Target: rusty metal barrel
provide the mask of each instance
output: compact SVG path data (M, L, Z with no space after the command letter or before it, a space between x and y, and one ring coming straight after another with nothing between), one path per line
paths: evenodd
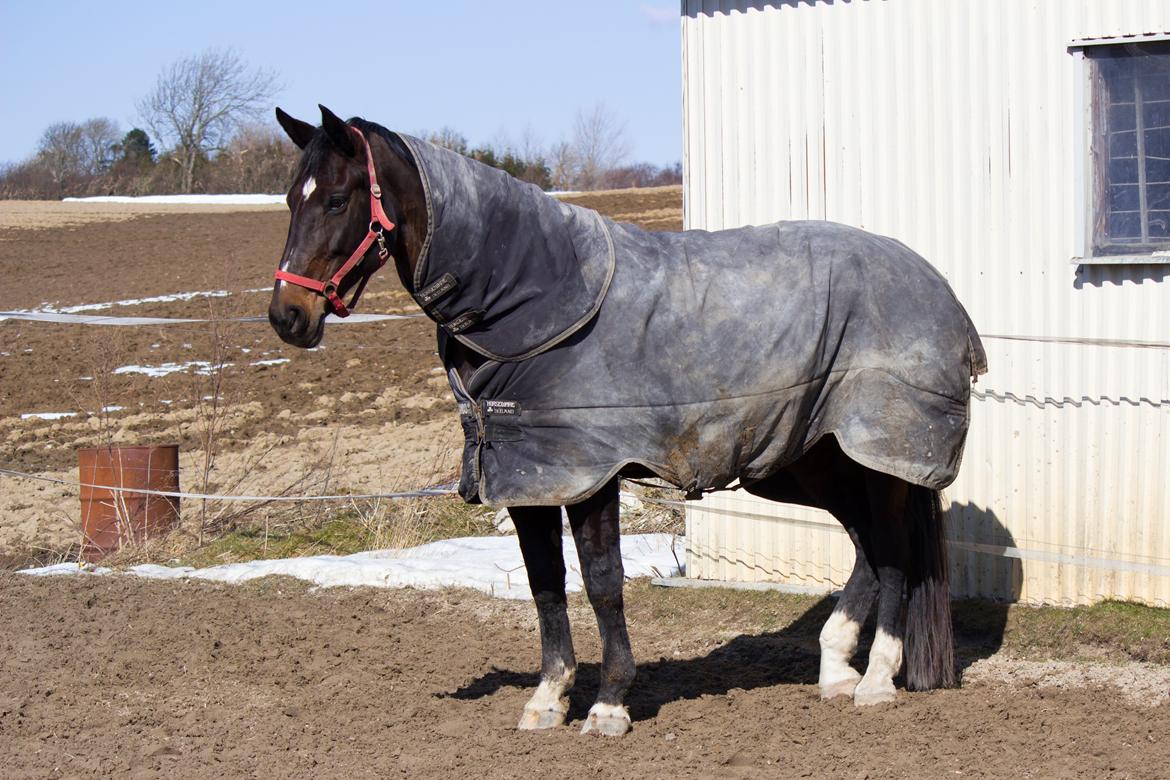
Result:
M84 448L78 450L80 482L81 516L83 536L82 557L88 561L98 561L127 543L147 541L164 535L179 523L179 498L175 496L160 496L141 493L135 490L179 492L178 445L139 446Z

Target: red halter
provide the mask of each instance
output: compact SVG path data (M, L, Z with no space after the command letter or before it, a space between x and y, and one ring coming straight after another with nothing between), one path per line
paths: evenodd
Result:
M275 279L294 284L322 294L333 307L333 313L340 317L347 317L356 305L366 284L375 272L385 264L390 255L383 231L394 229L395 225L387 216L380 201L381 190L377 182L375 168L371 150L367 140L360 130L350 126L365 148L370 186L370 209L371 217L367 235L346 261L328 281L322 281L291 273L278 268L275 273ZM338 289L347 274L360 263L376 240L378 247L379 266L363 276L355 290L348 307L338 294Z

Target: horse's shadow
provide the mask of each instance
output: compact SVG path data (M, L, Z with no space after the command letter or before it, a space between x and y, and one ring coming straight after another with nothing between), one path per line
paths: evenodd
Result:
M642 720L654 717L665 703L727 693L735 688L747 690L783 684L811 684L817 681L819 654L817 639L821 627L831 612L835 600L826 596L785 628L775 632L737 636L702 656L683 659L665 657L638 665L636 679L626 698L632 720ZM469 700L490 696L506 687L535 688L539 681L539 674L495 668L454 691L437 695L456 699ZM570 693L569 719L584 719L598 690L600 665L596 663L580 663L577 672L577 683Z
M793 622L779 631L739 635L701 656L690 658L664 658L638 664L637 677L626 699L633 721L655 718L664 704L711 695L722 695L736 689L748 690L786 684L813 685L817 682L819 659L818 635L836 600L825 596ZM1009 604L979 600L954 601L956 662L960 671L997 651L1001 645ZM495 668L454 691L437 695L469 701L493 695L503 688L535 688L539 681L538 673ZM577 683L570 693L569 719L583 719L595 697L599 682L599 663L583 663L578 666ZM871 617L853 663L862 672L873 633L873 621Z

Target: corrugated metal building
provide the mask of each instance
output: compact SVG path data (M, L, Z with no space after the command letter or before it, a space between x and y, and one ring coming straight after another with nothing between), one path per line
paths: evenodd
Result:
M1170 247L1170 2L1163 0L786 0L730 2L683 1L683 33L686 223L691 228L716 229L788 219L828 219L897 237L943 271L984 336L991 369L975 388L972 428L959 480L946 491L956 594L1069 604L1116 598L1170 605ZM822 587L842 585L852 565L852 547L831 518L818 512L765 502L737 492L714 494L688 509L688 574L703 579L771 580Z

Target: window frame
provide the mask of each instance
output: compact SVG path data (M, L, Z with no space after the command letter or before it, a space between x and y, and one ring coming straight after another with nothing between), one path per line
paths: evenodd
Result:
M1075 73L1074 115L1079 126L1073 169L1075 191L1079 194L1076 218L1076 246L1071 262L1075 265L1101 265L1170 264L1170 239L1165 248L1136 248L1131 252L1119 246L1120 251L1096 254L1096 221L1100 215L1107 188L1102 184L1105 158L1099 147L1101 114L1100 98L1103 91L1097 88L1101 78L1091 52L1107 46L1170 41L1170 32L1165 33L1124 36L1087 37L1074 40L1067 46L1075 61Z

